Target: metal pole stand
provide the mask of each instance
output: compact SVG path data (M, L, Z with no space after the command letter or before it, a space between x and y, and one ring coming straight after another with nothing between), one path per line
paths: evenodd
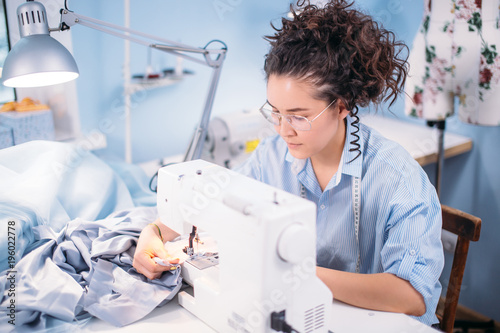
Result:
M438 130L438 150L437 154L436 173L436 182L435 186L438 197L440 197L441 189L441 181L442 171L444 164L444 137L446 120L439 120L437 121L427 121L427 125L430 127L436 127Z

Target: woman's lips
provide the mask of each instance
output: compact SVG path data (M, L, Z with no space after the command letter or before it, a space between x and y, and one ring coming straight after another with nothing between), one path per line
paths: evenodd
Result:
M289 149L293 149L297 148L302 144L296 144L287 142L287 145Z

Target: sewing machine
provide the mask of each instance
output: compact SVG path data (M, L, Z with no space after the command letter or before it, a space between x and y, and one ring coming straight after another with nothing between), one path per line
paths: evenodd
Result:
M203 150L202 156L204 160L223 166L230 169L244 161L255 148L262 139L268 136L276 134L272 126L260 113L258 109L253 109L229 113L215 117L208 123L207 135Z
M332 296L331 291L316 277L316 233L315 228L316 208L314 203L203 160L195 160L164 167L159 170L157 199L160 221L181 235L190 234L191 244L186 247L190 257L182 265L182 276L193 286L194 296L184 292L179 293L178 303L218 332L271 332L293 330L300 332L327 332ZM216 243L217 251L195 253L192 243L194 235L192 225L212 236Z

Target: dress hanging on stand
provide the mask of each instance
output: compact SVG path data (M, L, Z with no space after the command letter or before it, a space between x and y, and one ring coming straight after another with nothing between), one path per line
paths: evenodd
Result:
M406 87L406 98L405 111L408 115L432 121L444 120L457 110L459 119L469 124L496 126L500 125L500 44L499 11L500 0L424 0L424 17L413 44L409 59L410 69ZM455 99L457 104L455 109Z

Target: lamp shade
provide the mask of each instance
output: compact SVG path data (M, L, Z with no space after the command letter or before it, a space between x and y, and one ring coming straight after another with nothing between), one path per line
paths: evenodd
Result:
M70 52L60 43L49 35L49 30L44 6L40 3L35 1L30 1L19 6L17 10L17 15L21 38L14 46L7 56L4 63L2 77L3 85L11 87L36 87L52 85L66 82L75 79L79 76L78 68L74 59Z
M24 37L18 41L5 59L2 76L3 84L10 87L36 87L52 85L66 82L75 79L79 76L77 65L69 51L60 43L48 35L33 35Z

